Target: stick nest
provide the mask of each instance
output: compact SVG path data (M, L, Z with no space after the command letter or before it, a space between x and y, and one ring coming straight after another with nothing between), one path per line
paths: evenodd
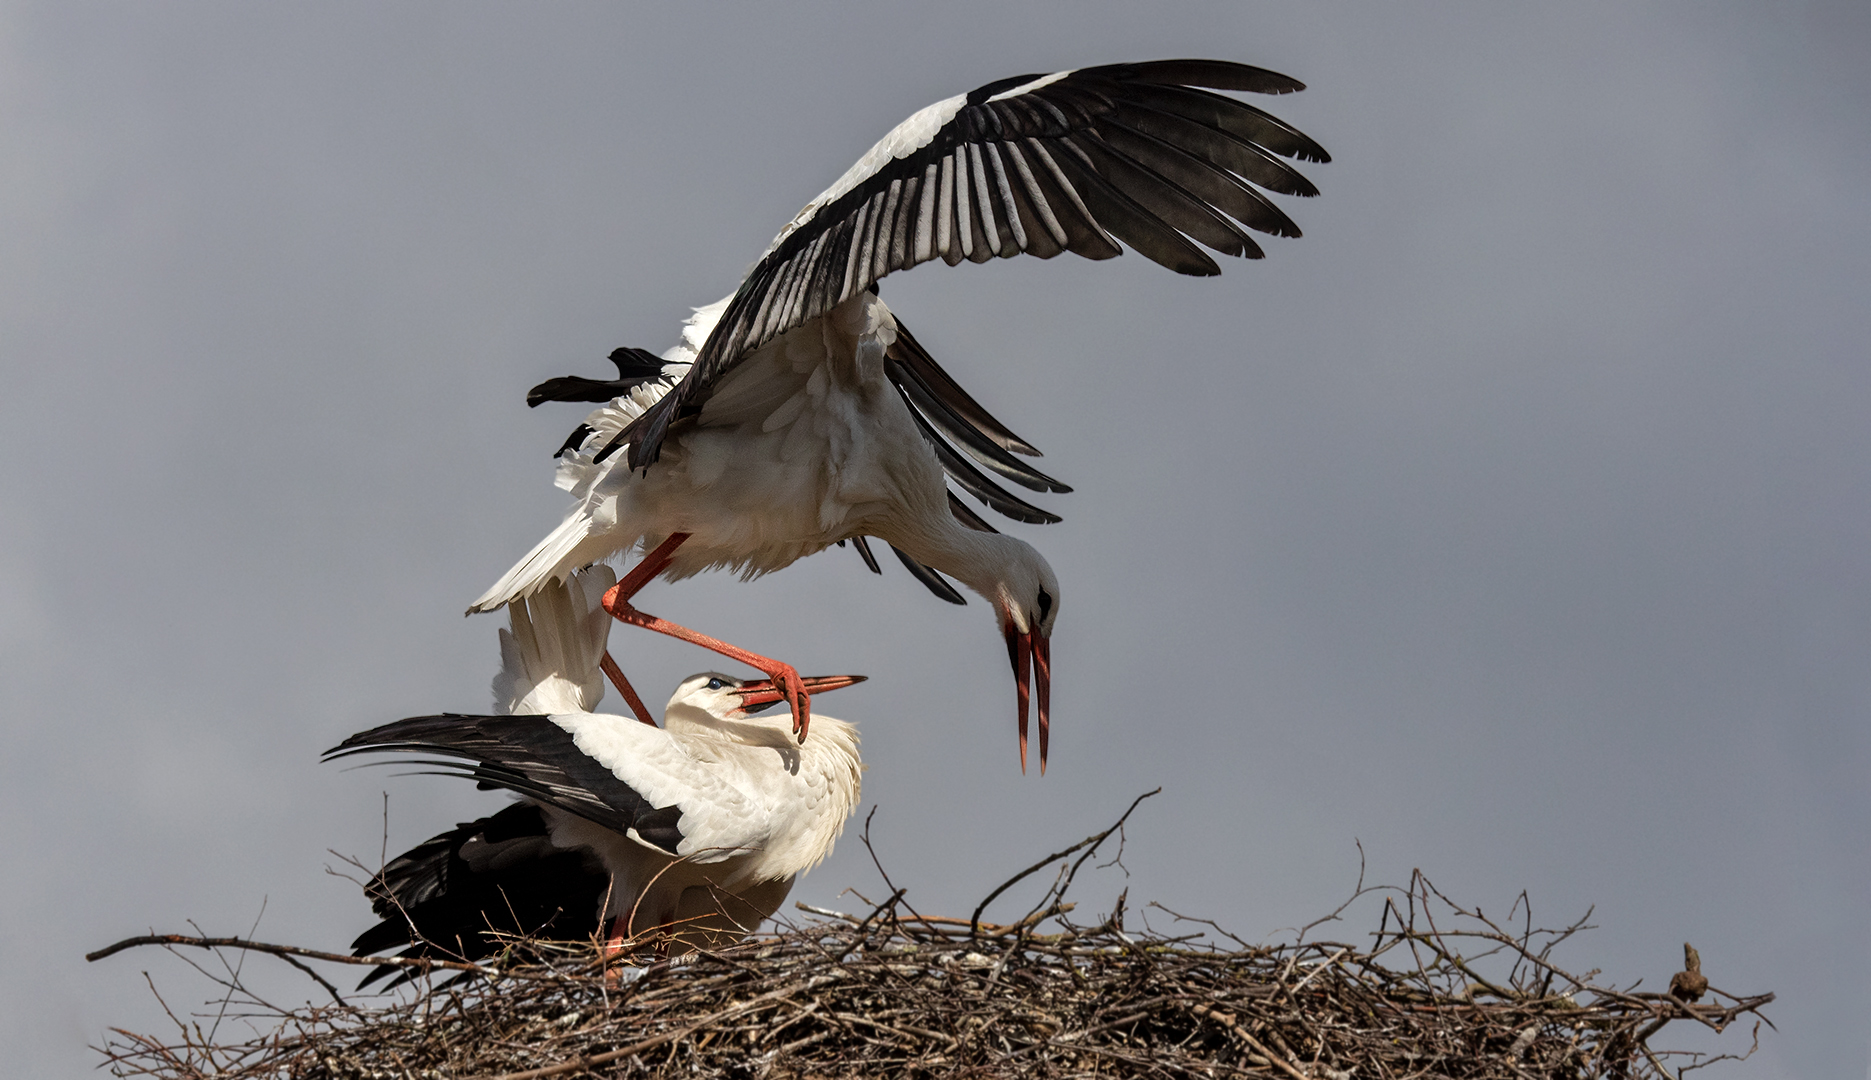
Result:
M221 966L194 965L225 989L204 1013L176 1020L168 1037L114 1030L102 1052L116 1077L336 1080L668 1076L707 1078L1198 1076L1337 1080L1393 1078L1665 1077L1753 1053L1767 995L1735 996L1709 986L1696 1004L1680 977L1673 995L1599 985L1595 971L1573 976L1553 962L1554 949L1589 926L1537 929L1522 896L1502 923L1453 903L1418 873L1405 888L1360 886L1350 901L1281 944L1248 944L1210 923L1166 911L1127 912L1124 895L1097 921L1074 922L1064 897L1072 876L1119 825L1041 862L1006 884L1057 863L1055 883L1028 916L1006 925L979 921L995 890L970 919L925 918L907 907L901 889L860 915L796 905L813 917L720 951L608 971L592 944L516 940L497 962L401 961L422 970L399 993L346 998L310 964L379 962L245 940L158 934L117 943L93 959L139 944L210 950ZM275 1008L241 984L237 952L276 954L319 982L325 1001ZM1738 1054L1653 1048L1652 1039L1675 1021L1720 1032L1753 1013ZM1375 928L1355 943L1307 937L1361 900L1377 905Z

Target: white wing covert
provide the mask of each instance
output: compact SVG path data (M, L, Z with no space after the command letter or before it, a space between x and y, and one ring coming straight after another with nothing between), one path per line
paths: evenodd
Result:
M698 863L712 863L764 846L771 821L767 808L741 788L742 771L729 762L703 759L677 743L668 730L652 728L627 718L605 715L551 717L551 722L568 732L579 750L607 769L615 780L651 805L675 809L680 840L671 851ZM660 847L660 843L644 838L644 842Z

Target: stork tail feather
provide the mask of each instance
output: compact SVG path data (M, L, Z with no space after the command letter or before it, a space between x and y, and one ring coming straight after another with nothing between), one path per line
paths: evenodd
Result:
M588 553L586 541L592 538L590 517L581 508L570 515L469 607L468 614L492 611L533 594L549 581L566 577L570 572L611 552L617 545L606 544L609 550Z

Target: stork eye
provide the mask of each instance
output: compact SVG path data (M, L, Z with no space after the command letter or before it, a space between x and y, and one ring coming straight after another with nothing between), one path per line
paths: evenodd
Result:
M717 690L722 689L725 685L724 681L719 678L711 678L707 684L707 688L711 690Z
M1038 594L1038 600L1040 615L1040 621L1044 621L1048 616L1054 602L1053 598L1047 591L1042 588Z

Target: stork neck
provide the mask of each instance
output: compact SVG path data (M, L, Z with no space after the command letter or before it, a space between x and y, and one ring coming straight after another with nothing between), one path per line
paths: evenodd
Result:
M984 532L966 527L955 521L944 506L941 516L913 536L890 541L907 555L956 579L992 604L1000 603L1006 567L1015 563L1037 561L1037 552L1026 542L1005 534Z
M685 702L673 702L665 709L664 720L665 728L676 734L712 736L736 742L760 745L779 742L785 734L757 721L726 719L716 716L705 709Z
M838 755L855 756L855 741L843 732L850 731L850 725L831 717L814 716L810 735L803 747L794 740L786 724L752 718L737 719L717 717L706 710L684 702L676 702L665 708L665 728L677 735L709 737L746 746L772 747L795 753L808 760L834 758Z

